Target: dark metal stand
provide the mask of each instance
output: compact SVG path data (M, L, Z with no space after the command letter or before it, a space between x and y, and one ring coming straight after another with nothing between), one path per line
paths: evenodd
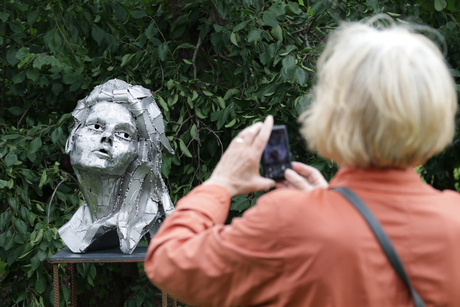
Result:
M51 262L53 265L54 291L55 307L59 306L59 280L58 263L71 264L71 279L72 307L77 307L76 278L76 264L79 263L130 263L128 262L137 263L144 262L146 255L148 245L145 243L140 243L131 255L123 254L118 247L116 248L99 251L90 252L83 254L78 254L72 253L68 247L64 248L56 254L51 257ZM162 290L162 307L167 307L167 293ZM172 298L172 306L177 307L177 301Z

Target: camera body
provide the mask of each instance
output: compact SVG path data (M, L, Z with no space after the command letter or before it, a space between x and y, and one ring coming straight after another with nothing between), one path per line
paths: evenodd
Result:
M285 125L275 125L273 127L271 135L262 155L262 168L264 177L272 179L276 181L284 180L284 171L288 168L292 169L291 160L291 154L289 145L288 138L287 130Z

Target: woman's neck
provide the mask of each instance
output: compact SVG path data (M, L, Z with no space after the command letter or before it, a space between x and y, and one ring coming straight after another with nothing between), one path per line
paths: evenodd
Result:
M107 175L99 176L75 170L80 185L80 189L86 202L89 206L93 222L108 216L114 211L116 205L119 191L122 180L122 177L108 176Z

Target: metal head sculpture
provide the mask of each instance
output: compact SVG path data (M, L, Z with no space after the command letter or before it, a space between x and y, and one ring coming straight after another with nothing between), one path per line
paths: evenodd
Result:
M72 114L75 120L75 125L67 141L66 149L80 185L85 200L69 221L59 229L60 236L73 253L78 253L117 246L126 254L131 254L142 237L148 233L152 236L157 230L163 219L172 213L174 208L161 175L161 143L172 153L174 152L166 138L162 115L150 91L140 86L133 86L121 80L114 79L96 87L86 98L79 101Z

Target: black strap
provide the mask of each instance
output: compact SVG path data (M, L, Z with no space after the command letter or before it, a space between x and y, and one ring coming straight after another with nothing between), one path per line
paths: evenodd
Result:
M336 191L343 195L361 214L364 218L375 235L384 252L398 275L402 280L410 291L416 307L425 307L423 300L412 286L409 278L400 259L391 242L379 222L361 199L350 189L343 187L330 188Z

